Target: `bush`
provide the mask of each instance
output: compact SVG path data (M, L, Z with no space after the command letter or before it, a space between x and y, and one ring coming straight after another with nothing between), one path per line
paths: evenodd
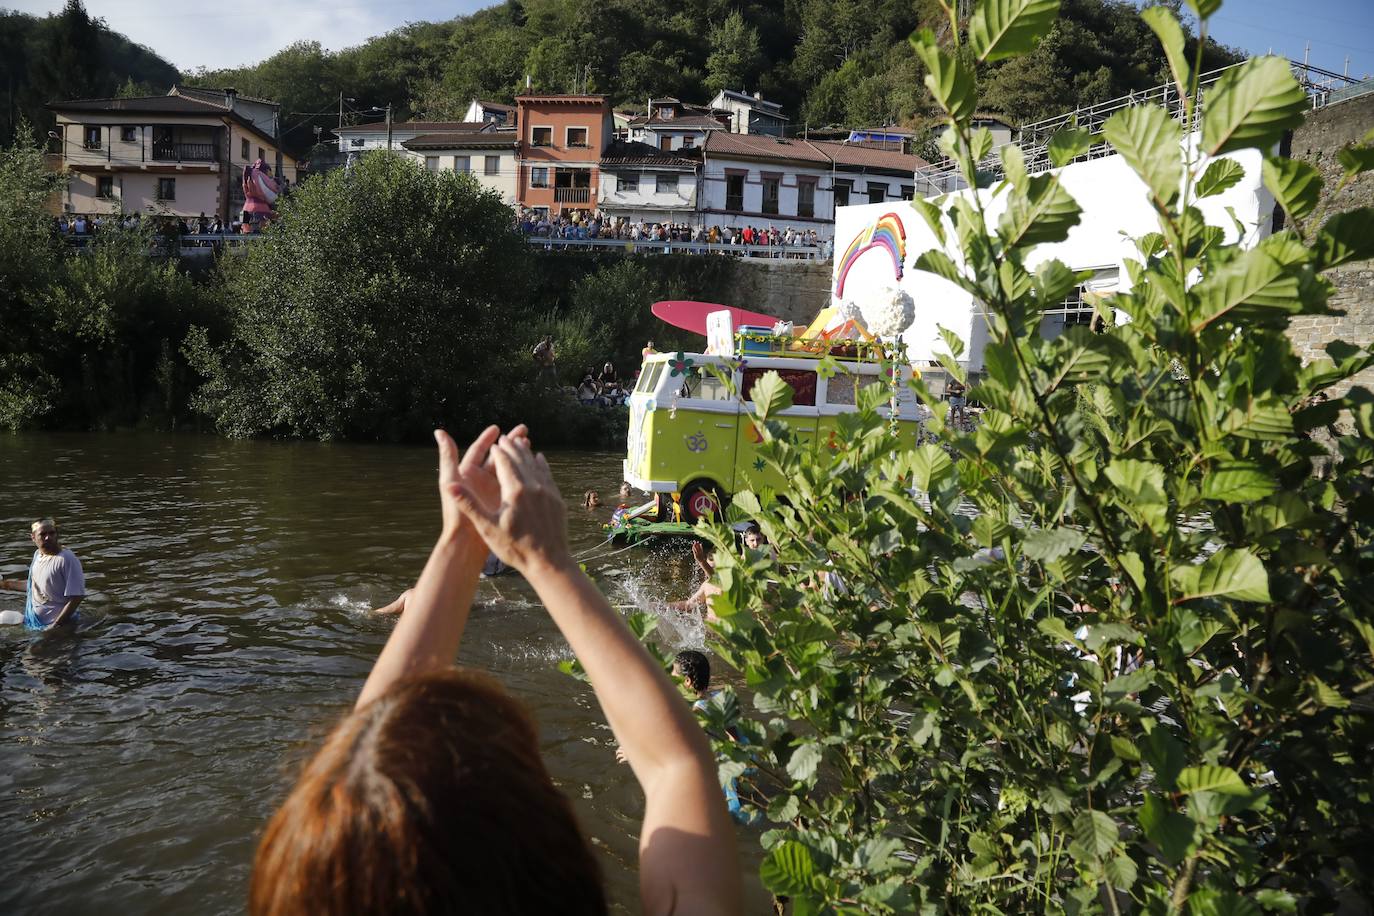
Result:
M1113 298L1131 320L1097 335L1082 327L1047 342L1036 333L1040 315L1083 279L1053 259L1031 273L1024 264L1033 245L1063 240L1080 211L1053 174L1027 175L1016 147L1004 149L1006 215L989 227L977 202L915 202L940 237L956 240L965 263L929 251L916 262L975 294L988 308L987 374L971 393L988 407L975 433L945 426L946 405L915 383L943 445L898 443L871 395L831 450L813 454L770 420L762 453L791 483L786 494L737 494L734 509L756 520L778 551L739 556L728 529L716 526L718 652L744 676L761 719L744 715L730 690L707 713L717 734L734 727L748 742L718 742L722 778L738 777L771 821L761 876L772 891L793 897L794 912L1324 912L1373 896L1374 774L1370 691L1374 684L1374 396L1360 386L1325 401L1318 395L1374 362L1368 350L1334 341L1329 359L1302 366L1283 331L1294 315L1329 314L1325 269L1374 255L1374 213L1366 208L1318 220L1313 168L1277 157L1265 160L1265 182L1287 212L1289 227L1246 250L1205 224L1193 202L1234 180L1234 161L1210 158L1244 147L1271 149L1307 105L1284 60L1258 58L1220 81L1181 126L1151 106L1117 112L1104 133L1146 182L1159 213L1159 231L1140 239L1129 291ZM1055 4L987 0L971 18L966 48L940 49L928 32L914 40L949 126L945 140L971 184L991 138L968 123L976 106L970 62L1023 53L1052 22ZM1159 6L1143 14L1162 40L1184 96L1198 97L1175 17ZM1087 133L1069 129L1050 144L1058 164L1086 150ZM753 396L765 421L790 400L776 378ZM1372 148L1343 152L1348 177L1374 165ZM1310 434L1346 417L1329 453Z
M489 377L509 351L511 331L529 318L520 295L526 250L513 231L509 208L469 176L447 171L431 174L412 161L382 152L366 156L352 168L308 181L286 202L280 221L227 272L225 292L229 326L227 340L200 332L187 348L192 362L206 379L195 402L229 435L282 434L315 438L399 439L424 435L437 424L472 431L493 408Z

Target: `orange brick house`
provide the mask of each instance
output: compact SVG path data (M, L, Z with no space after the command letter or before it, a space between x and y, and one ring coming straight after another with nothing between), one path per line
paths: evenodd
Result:
M611 108L605 96L573 94L532 94L516 97L520 135L517 198L521 206L554 215L564 211L593 208L598 198L600 179L600 161L603 151L613 138L613 117Z

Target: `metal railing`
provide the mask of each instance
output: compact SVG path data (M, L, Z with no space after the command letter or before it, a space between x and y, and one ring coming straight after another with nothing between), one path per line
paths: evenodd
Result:
M155 143L152 148L152 159L156 161L178 161L211 162L218 161L218 149L215 143L178 143Z
M554 190L554 201L560 203L589 203L591 190L589 187L580 188L572 187L556 187Z
M527 236L526 241L530 246L544 250L607 250L631 253L716 255L756 259L772 259L802 261L823 261L829 259L829 246L751 245L684 241L659 241L612 239L568 239L555 237Z
M1021 126L1017 131L1015 142L1023 153L1027 170L1033 174L1052 168L1048 152L1048 141L1058 131L1070 127L1086 130L1096 138L1092 146L1074 161L1085 161L1114 154L1114 150L1099 136L1106 121L1118 111L1146 104L1159 104L1173 118L1181 120L1186 110L1185 100L1172 82L1140 92L1136 92ZM1308 95L1314 110L1340 100L1342 89L1358 84L1358 80L1306 64L1289 60L1293 73ZM945 160L915 171L916 193L928 197L968 188L968 183L952 160ZM985 173L995 182L1005 177L1000 158L995 151L979 164L979 173ZM1226 72L1241 64L1236 64L1204 73L1199 78L1199 89L1204 90L1215 84ZM1202 110L1203 100L1199 100L1198 109Z

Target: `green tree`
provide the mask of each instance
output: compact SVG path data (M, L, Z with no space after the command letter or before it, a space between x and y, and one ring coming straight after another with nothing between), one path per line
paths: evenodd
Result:
M1326 358L1303 366L1284 331L1293 316L1330 314L1327 269L1374 257L1374 208L1323 217L1315 168L1268 154L1309 105L1284 60L1260 57L1231 72L1199 99L1196 63L1171 12L1146 12L1188 107L1181 125L1156 106L1129 107L1108 120L1104 135L1140 177L1160 220L1127 263L1132 286L1110 302L1130 320L1041 339L1040 318L1084 278L1057 260L1031 260L1035 247L1064 240L1080 211L1055 173L1030 174L1016 146L1001 152L1007 179L994 186L976 170L989 139L969 124L979 105L971 66L1025 55L1051 26L1057 1L984 0L948 50L927 30L914 39L963 176L980 194L912 203L941 244L915 262L982 301L987 317L986 370L971 392L986 408L974 432L947 424L948 405L914 381L938 442L899 441L884 415L894 391L870 386L830 447L815 450L775 419L792 395L776 374L757 383L750 400L766 432L762 454L789 483L786 493L737 493L731 512L759 523L774 549L739 554L729 527L702 528L716 546L718 649L752 691L753 715L729 688L710 703L707 728L747 740L718 741L722 779L738 778L770 821L761 878L799 913L922 912L1218 913L1325 912L1374 900L1368 857L1374 821L1374 722L1374 393L1349 381L1374 363L1369 348L1333 341ZM1288 227L1247 247L1205 222L1196 202L1236 183L1244 169L1228 152L1264 150L1263 181L1285 211ZM1050 142L1055 165L1082 153L1089 137L1069 130ZM1374 146L1342 150L1346 182L1374 166ZM946 371L963 381L962 341L946 331Z
M222 432L232 435L284 434L314 438L398 439L424 435L438 423L469 430L494 411L489 375L509 358L506 331L523 320L518 289L526 250L513 231L509 208L469 176L448 171L431 174L411 160L381 152L364 157L355 167L306 182L288 201L277 224L230 270L225 283L229 328L223 340L199 333L188 349L193 363L206 379L196 402Z
M27 125L22 125L13 144L0 148L0 237L0 371L0 429L14 430L30 423L51 409L56 381L38 356L44 340L42 330L33 319L34 304L58 271L60 249L45 204L63 187L63 177L44 168L42 149L28 137Z
M762 64L758 31L747 23L739 11L732 11L720 24L712 28L710 35L711 52L706 60L706 87L711 90L732 89L742 92L750 87Z

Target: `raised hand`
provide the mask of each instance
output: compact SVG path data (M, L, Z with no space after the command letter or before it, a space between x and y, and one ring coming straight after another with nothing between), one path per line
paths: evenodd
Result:
M528 576L532 567L561 568L571 562L566 538L566 508L544 456L533 452L523 426L517 428L490 447L486 470L494 472L499 487L494 494L484 478L475 474L471 480L483 482L481 487L470 486L468 477L464 476L454 489L457 506L488 546L500 559Z
M443 526L446 531L452 532L465 522L459 509L456 494L460 484L479 498L497 505L500 500L500 487L494 471L489 464L490 449L500 436L499 428L492 424L479 435L458 460L457 446L444 430L435 430L434 434L439 450L439 486ZM528 442L528 430L523 424L514 428L508 436Z

